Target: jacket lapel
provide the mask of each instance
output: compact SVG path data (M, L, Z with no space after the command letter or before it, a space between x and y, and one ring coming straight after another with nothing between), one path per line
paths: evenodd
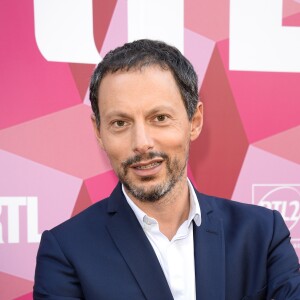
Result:
M146 299L160 299L171 300L173 298L166 279L153 249L145 234L124 196L121 189L120 183L113 192L109 199L108 206L109 219L107 225L107 229L116 245L131 271L143 292Z
M208 201L204 195L197 193L197 196L200 203L202 222L200 226L198 227L194 225L194 244L195 266L196 290L197 300L213 299L218 300L225 299L225 250L223 230L222 220L216 215Z

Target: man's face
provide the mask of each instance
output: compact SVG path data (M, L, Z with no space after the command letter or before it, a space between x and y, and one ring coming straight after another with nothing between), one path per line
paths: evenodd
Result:
M102 148L106 151L115 172L131 196L142 201L157 201L178 185L179 181L186 180L187 170L187 163L190 141L196 139L201 130L202 120L202 108L199 103L194 119L189 121L181 95L172 74L169 70L164 70L157 66L151 66L139 70L121 71L106 75L101 82L99 90L99 107L101 123L97 134Z

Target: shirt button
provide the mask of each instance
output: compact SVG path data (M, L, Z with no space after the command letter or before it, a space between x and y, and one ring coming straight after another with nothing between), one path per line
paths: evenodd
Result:
M144 218L144 223L147 225L151 225L151 220L147 217Z

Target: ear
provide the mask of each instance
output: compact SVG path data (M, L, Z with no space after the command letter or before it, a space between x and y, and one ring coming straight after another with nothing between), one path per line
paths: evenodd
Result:
M202 130L203 122L203 103L201 102L200 101L197 105L197 107L193 117L192 118L191 123L190 140L193 141L197 139L200 134Z
M98 127L97 125L96 118L94 114L92 114L91 117L92 122L95 134L100 146L103 150L105 150L102 139L101 140L100 130L100 126Z

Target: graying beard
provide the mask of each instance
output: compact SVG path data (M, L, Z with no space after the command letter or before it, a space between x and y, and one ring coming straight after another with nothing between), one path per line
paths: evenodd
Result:
M120 180L126 188L133 196L141 201L146 202L155 202L159 200L168 193L172 190L175 185L182 177L187 163L188 157L186 159L184 167L180 171L178 162L176 158L172 166L169 157L163 153L159 153L159 156L164 157L166 161L167 170L168 174L171 174L170 180L168 180L162 184L155 186L147 192L141 187L135 186L130 183L126 181L127 170L128 166L124 164L124 173L119 173L118 176ZM142 181L147 182L151 181L154 178L151 176L143 177ZM154 152L153 155L150 153L153 157L158 155ZM139 162L139 157L137 157L133 160L138 160ZM129 159L127 163L131 162Z
M130 186L127 181L122 182L127 189L133 196L141 201L146 202L155 202L159 200L168 193L172 190L176 183L180 180L183 175L184 171L184 167L176 177L173 173L173 175L170 179L170 181L163 184L157 185L151 190L147 193L143 188L141 188L134 186ZM146 177L142 180L146 181L150 181L152 178L152 176L148 176L150 177ZM171 173L171 168L169 163L168 161L167 166L168 172ZM175 160L174 169L178 169L178 162L176 161Z
M127 183L123 183L124 185L133 196L141 201L146 202L155 202L162 198L164 196L175 186L176 181L173 177L172 179L168 184L164 184L155 186L153 190L147 193L141 188L131 186L131 188Z

